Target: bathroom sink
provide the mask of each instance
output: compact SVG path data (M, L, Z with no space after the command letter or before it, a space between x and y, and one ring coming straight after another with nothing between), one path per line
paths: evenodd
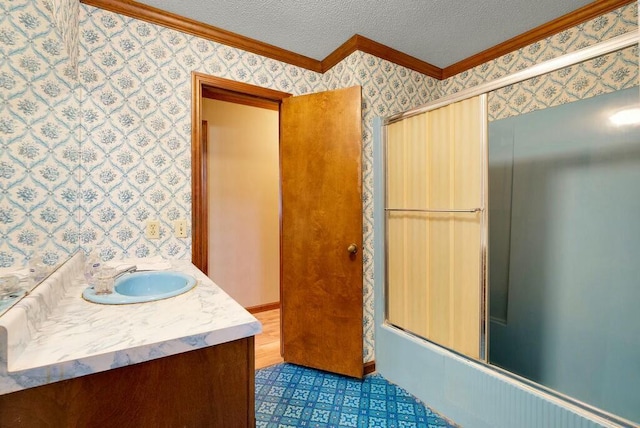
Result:
M110 294L96 294L93 288L89 287L83 291L83 298L94 303L107 304L124 304L148 302L164 299L176 296L191 290L196 284L196 280L191 276L180 272L172 271L142 271L123 275L116 279L114 286L114 291Z

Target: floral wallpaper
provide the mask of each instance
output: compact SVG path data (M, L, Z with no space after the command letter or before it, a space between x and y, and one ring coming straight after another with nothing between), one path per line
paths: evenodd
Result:
M81 155L78 136L80 107L78 85L63 43L51 22L51 16L46 4L29 0L0 1L0 237L0 267L25 264L32 254L41 255L48 264L55 264L77 249L76 232L78 228L78 200L79 184L77 172Z
M488 108L490 121L530 112L628 88L638 86L638 45L569 67L491 92L488 96Z
M638 85L638 46L598 58L548 75L542 76L490 93L488 102L490 121L532 111ZM505 76L546 60L552 59L625 33L638 27L638 4L635 2L608 13L535 43L444 80L440 84L441 96L452 94L465 88L470 87Z
M85 155L80 169L82 186L80 236L85 249L98 248L105 259L159 255L168 258L191 259L191 238L176 238L173 234L172 220L181 219L191 220L191 72L195 71L292 93L296 95L325 89L320 74L154 25L83 5L80 18L81 58L78 77L83 88L82 148ZM151 240L144 237L145 222L151 219L160 220L160 240Z
M73 37L57 31L52 16L54 0L16 0L1 2L0 27L0 101L0 235L0 265L23 264L32 250L55 262L79 248L99 250L105 259L159 255L169 258L189 259L191 238L174 238L171 221L191 218L191 151L191 71L199 72L287 92L297 95L358 85L363 89L364 331L365 361L374 360L373 326L372 121L375 116L389 116L548 58L637 27L637 5L633 4L536 44L441 82L363 52L355 52L324 74L318 73L83 4L79 8L77 76L72 64L72 55L63 48ZM637 84L637 69L630 66L636 50L608 60L603 66L587 65L580 75L552 76L491 95L494 118L540 107L613 88L608 82L623 75L615 88ZM144 238L145 222L157 218L161 225L161 239L151 240ZM575 85L585 72L589 79L605 78L591 89L577 90ZM55 0L71 11L74 1Z

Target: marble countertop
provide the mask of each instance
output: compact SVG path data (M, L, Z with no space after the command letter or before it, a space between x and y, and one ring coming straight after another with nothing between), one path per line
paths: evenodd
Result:
M18 288L13 290L10 292L0 292L0 316L17 302L33 287L32 282L28 275L29 275L28 268L20 267L12 267L10 268L0 268L0 276L14 276L19 282Z
M0 363L0 394L65 379L119 367L252 336L261 332L261 324L250 314L188 261L172 261L172 269L193 275L198 283L193 289L179 296L153 302L123 305L103 305L87 302L80 296L87 284L77 275L65 288L58 301L47 316L41 320L19 352L8 352ZM21 309L18 303L12 310Z

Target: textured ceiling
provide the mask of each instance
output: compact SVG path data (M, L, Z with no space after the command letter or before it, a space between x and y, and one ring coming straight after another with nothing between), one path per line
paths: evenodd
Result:
M185 1L164 0L137 0L142 3L273 45L320 61L354 35L358 34L437 66L443 68L516 36L592 2L592 0L329 0L194 0Z

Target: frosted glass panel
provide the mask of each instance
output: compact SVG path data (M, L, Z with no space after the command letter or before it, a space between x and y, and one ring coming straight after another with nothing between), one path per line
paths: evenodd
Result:
M494 122L489 125L490 235L490 286L491 290L490 362L584 402L638 423L640 418L640 309L640 126L615 127L607 120L611 113L639 102L638 89L634 88Z

